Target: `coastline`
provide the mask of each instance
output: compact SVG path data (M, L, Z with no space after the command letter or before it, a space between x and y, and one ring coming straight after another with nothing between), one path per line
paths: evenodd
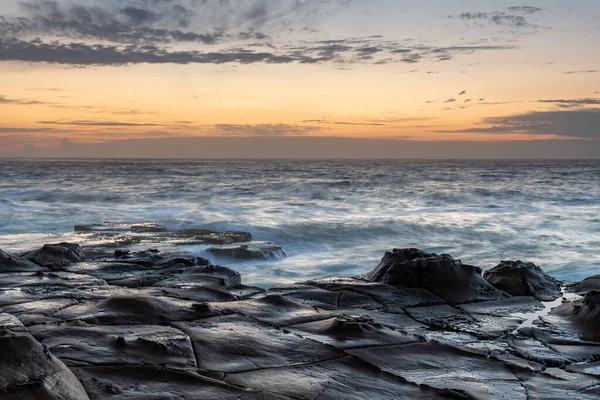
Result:
M592 399L600 395L599 335L600 279L592 277L579 283L559 282L534 265L526 262L503 262L485 273L478 267L466 265L448 255L431 254L413 248L388 251L372 272L356 278L325 278L262 289L243 285L240 273L185 252L165 253L155 249L128 252L124 243L84 249L75 244L53 244L20 256L0 252L0 344L9 351L0 361L0 398L123 399L177 398L186 399L260 398L265 399L403 398L420 399L463 398L565 398ZM250 233L195 231L186 232L197 240L212 243L231 257L267 257L280 249L253 245ZM147 224L117 228L141 232L157 232L163 227ZM97 230L106 228L98 224L87 228ZM544 311L548 303L559 307Z

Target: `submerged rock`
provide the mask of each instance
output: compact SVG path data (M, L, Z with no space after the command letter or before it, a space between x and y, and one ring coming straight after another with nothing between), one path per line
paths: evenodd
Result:
M84 250L77 244L69 243L60 243L56 244L46 244L40 249L29 253L24 256L24 258L38 265L49 268L53 270L59 270L65 266L75 262L83 261L85 254Z
M541 268L530 262L514 261L502 261L499 265L484 273L484 278L495 287L514 296L530 296L542 301L552 301L562 296L561 283L557 280L543 272Z
M101 224L77 225L73 226L76 232L126 232L130 231L136 233L157 233L166 232L167 228L158 224L150 222L131 224L105 222Z
M509 297L506 293L500 291L494 287L481 276L482 270L477 267L462 264L461 260L456 260L448 255L430 254L417 249L395 249L391 252L386 252L378 266L365 276L369 282L379 282L391 285L426 289L439 296L448 302L453 304L502 299Z
M208 253L215 256L243 260L264 260L285 257L286 255L284 251L280 246L269 243L252 243L254 244L236 246L218 247L214 247L207 249Z
M232 231L220 232L216 232L208 230L198 229L187 229L185 230L180 230L175 232L175 236L180 236L193 239L195 241L213 244L221 244L223 245L228 244L248 242L252 241L252 234L245 232L238 232Z

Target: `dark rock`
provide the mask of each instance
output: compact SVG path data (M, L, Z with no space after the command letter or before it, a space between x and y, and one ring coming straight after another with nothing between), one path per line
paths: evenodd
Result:
M92 326L79 322L56 325L40 325L30 328L32 334L57 357L64 360L67 365L75 365L83 363L95 365L133 365L148 364L163 365L167 364L196 367L196 362L189 337L181 331L172 327L152 326Z
M12 273L0 274L0 288L5 288L14 287L21 288L39 286L41 290L47 289L53 287L60 287L64 291L68 288L87 286L95 286L106 285L106 281L87 275L64 272L37 272L35 273Z
M245 232L216 232L208 230L198 229L187 229L185 230L180 230L175 232L175 235L190 238L198 242L214 244L228 244L248 242L252 241L252 234Z
M414 384L455 391L458 399L459 392L464 398L481 399L527 399L527 393L514 373L503 362L469 352L465 352L438 344L429 342L396 346L377 347L362 349L347 350L346 352L358 358L387 372Z
M262 324L251 318L235 314L191 322L174 323L177 327L188 334L194 344L199 369L229 373L323 361L341 357L344 353L329 346L313 341L304 339L299 336Z
M389 312L394 313L403 313L404 307L411 307L444 304L444 300L425 289L393 286L387 284L366 282L362 280L354 278L334 278L311 279L307 284L327 290L338 292L351 292L370 297L373 301L380 304L379 309L384 309Z
M15 321L0 315L0 346L2 353L0 360L0 399L20 399L25 400L48 399L81 400L90 399L77 379L67 367L29 334L22 326L17 325Z
M470 314L490 315L504 317L510 317L519 314L534 313L544 309L544 305L531 297L515 297L494 301L482 302L459 305L456 307Z
M101 325L156 325L179 321L188 321L217 315L221 313L209 307L202 308L194 307L195 303L164 297L120 296L106 299L95 303L72 306L54 314L55 317L67 320L80 320L90 324Z
M53 270L58 270L67 265L76 262L83 261L85 253L83 249L78 244L66 243L60 243L56 244L46 244L41 248L25 255L25 258L38 265L49 268Z
M550 323L556 325L561 322L556 317L564 319L570 325L564 329L572 329L580 334L581 340L600 342L600 291L589 291L583 299L565 303L552 311L548 317L543 318L544 322Z
M595 275L585 279L580 282L574 283L567 285L566 289L570 292L579 294L584 296L588 292L594 290L600 291L600 275Z
M157 233L166 232L167 228L161 225L152 222L146 223L126 224L105 222L101 224L77 225L73 226L76 232L126 232L130 231L136 233Z
M596 377L587 375L567 372L560 369L551 368L553 369L547 369L544 373L529 377L523 383L527 390L531 399L558 400L572 399L575 400L597 400L600 396L600 379Z
M207 252L213 256L243 260L265 260L284 257L287 256L280 246L268 243L252 243L254 244L236 246L218 247L214 247L207 249Z
M247 389L231 385L187 371L175 370L159 366L109 366L99 367L87 367L73 368L73 372L80 380L92 399L129 400L161 400L165 399L182 400L222 400L227 399L250 400L256 399L269 400L281 399L281 397L253 389Z
M7 253L0 249L0 272L35 272L43 270L43 268L36 264L26 259L13 255Z
M480 268L462 264L460 260L456 260L448 255L429 254L417 249L395 249L391 252L386 252L379 265L371 272L364 276L368 281L428 290L452 304L503 299L509 296L495 288L482 278Z
M420 337L400 332L389 328L366 316L356 316L342 315L330 319L308 323L290 326L285 328L304 337L345 350L355 348L378 346L399 345L424 341Z
M179 274L164 280L157 284L157 286L172 287L208 286L232 287L241 285L241 276L237 271L224 267L208 265L210 266L205 266L191 267L184 270Z
M542 269L534 264L529 262L515 261L502 261L499 265L484 273L484 278L495 287L513 296L530 296L542 301L551 301L562 297L561 283L557 280L544 273Z
M345 357L336 360L307 365L297 365L288 367L229 374L223 379L227 382L236 385L255 388L301 400L326 399L361 400L368 399L400 399L423 400L436 400L447 399L442 390L437 390L424 386L413 385L358 362L352 357Z

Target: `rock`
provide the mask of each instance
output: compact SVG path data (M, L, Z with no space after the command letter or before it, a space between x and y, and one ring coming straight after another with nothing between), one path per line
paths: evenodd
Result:
M224 232L216 232L208 230L198 229L188 229L184 230L175 231L175 235L190 238L201 243L220 244L228 244L248 242L252 241L252 234L245 232L234 232L230 231Z
M35 264L55 270L59 270L66 265L76 262L83 261L85 253L83 249L78 244L66 243L59 243L57 244L46 244L40 249L27 254L24 257Z
M13 320L0 316L0 346L2 353L0 360L0 399L14 399L31 400L42 399L89 400L88 395L72 372L60 361L30 335L23 327L18 325Z
M96 365L162 365L169 364L184 367L196 367L196 362L189 337L181 331L172 327L158 326L92 326L79 322L54 325L39 325L30 328L32 334L57 357L64 360L68 366L87 364Z
M505 399L524 400L528 399L526 391L510 368L500 361L489 358L485 355L477 355L473 353L461 351L438 344L430 342L395 346L390 346L348 350L346 352L384 371L414 384L423 385L434 388L450 390L462 394L462 398L483 399Z
M528 378L523 383L527 390L531 399L558 400L572 399L583 400L597 400L600 396L600 379L593 376L567 372L560 369L548 369L543 373Z
M387 327L372 319L366 316L356 316L342 315L330 319L302 324L295 325L287 327L287 329L304 337L345 350L356 348L379 346L398 345L413 343L424 340L420 337L400 332Z
M543 272L541 268L530 262L514 261L502 261L499 265L484 273L484 278L491 284L497 288L513 296L530 296L542 301L552 301L561 297L562 295L561 283L557 280Z
M600 291L593 290L587 293L583 299L565 303L552 311L549 315L543 319L546 323L556 324L561 322L554 317L562 318L569 323L571 328L580 334L581 339L587 341L600 342Z
M7 253L0 249L0 273L7 272L35 272L40 271L44 269L38 265L26 259L13 255Z
M258 369L271 368L329 360L343 356L342 352L332 347L313 341L304 339L297 335L262 324L251 318L237 314L189 322L182 322L173 324L189 335L193 342L199 369L229 373L249 371Z
M268 243L254 243L249 245L232 246L222 247L214 247L207 249L207 252L212 255L217 257L228 258L243 260L265 260L284 257L287 256L280 246Z
M448 255L429 254L417 249L395 249L391 252L387 252L377 267L365 276L367 281L384 283L390 285L425 289L440 297L451 304L467 303L481 301L499 300L510 296L500 291L483 279L480 268L462 264L461 260L456 260Z
M131 224L114 223L107 222L100 224L78 225L74 225L74 232L126 232L130 231L136 233L157 233L166 232L167 228L161 225L152 222Z
M80 380L92 399L127 400L157 400L161 399L192 400L222 400L227 399L250 400L254 399L271 400L281 399L281 397L253 389L246 389L221 382L217 380L201 376L194 372L170 369L162 366L151 365L151 366L99 366L73 368L73 372Z
M567 291L578 294L583 295L592 290L600 291L600 275L595 275L585 279L580 282L568 284L566 287Z
M160 281L156 286L171 287L211 286L224 287L233 287L241 285L241 276L237 271L224 267L210 266L203 266L187 268L179 274L175 275L171 278Z
M198 303L187 302L165 297L119 296L102 300L96 303L71 306L53 315L64 320L80 320L89 324L100 325L158 325L178 321L185 321L199 319L221 314L209 306L197 307Z
M443 391L424 386L415 385L379 371L357 361L351 356L309 365L296 365L287 367L229 374L223 379L227 382L236 385L255 388L282 395L290 398L303 400L322 399L340 399L349 400L384 399L438 400L447 399Z

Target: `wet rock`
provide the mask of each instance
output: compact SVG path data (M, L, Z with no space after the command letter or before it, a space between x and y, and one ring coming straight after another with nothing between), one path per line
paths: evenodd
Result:
M200 370L215 371L229 373L323 361L341 357L343 353L329 346L313 341L304 339L300 336L259 323L251 318L236 314L191 322L185 322L173 324L190 336L194 346Z
M425 289L453 304L503 299L509 296L495 288L482 277L480 268L462 264L461 260L456 260L448 255L429 254L417 249L395 249L391 252L386 252L380 263L372 272L368 273L365 277L369 282L378 282L393 285Z
M0 316L0 346L2 353L0 360L0 399L21 399L25 400L48 399L81 400L90 399L77 379L68 368L30 335L22 326L17 325L15 319Z
M97 367L87 367L73 368L73 372L80 380L92 400L100 399L123 400L151 400L166 399L189 400L213 400L236 399L242 400L261 399L268 400L281 398L280 397L254 389L246 389L228 384L187 371L174 370L158 366L113 366Z
M175 236L181 236L191 238L196 241L203 243L218 244L228 244L248 242L252 241L252 234L245 232L216 232L208 230L198 229L187 229L185 230L180 230L175 232Z
M49 316L67 307L77 304L77 300L66 298L59 298L55 299L48 299L30 302L22 303L10 306L2 307L3 312L11 313L15 315L28 314L34 313Z
M375 302L380 304L379 309L384 309L389 312L396 313L403 313L403 307L410 307L443 304L446 302L439 297L424 289L392 286L387 284L366 282L363 280L352 278L323 278L306 282L306 284L331 291L340 292L348 292L357 293L369 297Z
M592 376L582 374L572 373L557 369L552 368L545 371L544 373L535 375L524 379L523 385L526 387L531 399L558 400L570 399L585 400L592 400L600 398L600 379Z
M309 323L290 326L285 328L304 337L345 350L355 348L359 348L375 346L399 345L424 341L420 337L400 332L387 327L372 319L366 316L356 316L342 315L330 319Z
M130 231L136 233L157 233L166 232L167 228L161 225L152 222L132 224L112 223L107 222L100 224L78 225L74 225L74 232L126 232Z
M534 361L548 367L559 367L567 365L573 362L574 360L566 355L557 352L542 342L536 339L523 336L518 336L509 338L508 341L511 347L511 351L515 354L525 359Z
M265 260L285 257L286 255L282 248L280 246L269 243L254 243L252 244L236 246L218 247L214 247L207 249L208 253L216 257L243 260Z
M38 265L49 268L53 270L59 270L63 267L74 262L83 261L85 254L84 250L77 244L67 243L60 243L56 244L45 244L42 248L29 253L24 256L24 258Z
M425 385L433 388L450 390L467 398L482 399L527 399L527 393L514 373L503 362L452 348L439 344L430 342L425 343L410 344L402 346L390 346L348 350L346 352L386 372L418 385Z
M104 299L95 303L72 306L54 314L54 317L66 320L80 320L90 324L99 325L158 325L178 321L186 321L204 318L220 314L221 313L208 306L197 307L198 303L188 302L165 297L121 296Z
M146 275L150 272L155 271L154 267L134 263L112 262L80 262L64 267L64 270L75 273L93 276L107 281L107 282L129 278Z
M199 286L191 286L193 287L181 288L169 288L163 289L164 296L177 298L199 302L222 302L235 301L239 299L238 297L224 290L219 289L215 287Z
M237 312L249 316L266 324L276 327L283 327L300 323L316 321L328 318L332 316L330 312L317 309L311 306L305 305L282 296L274 294L269 294L258 298L242 301L226 303L218 303L214 304L215 307L226 312Z
M544 309L544 305L531 297L515 297L494 301L482 302L467 304L463 304L456 306L458 308L470 314L490 315L504 317L510 317L516 314L534 313L535 312Z
M502 261L499 265L484 273L484 278L495 287L513 296L530 296L542 301L551 301L560 298L562 295L561 283L557 280L543 272L541 268L530 262L514 261Z
M84 286L95 286L106 285L105 281L87 275L64 272L38 272L34 273L14 273L0 274L0 287L5 289L8 288L25 288L39 286L43 290L48 290L53 287L63 288L62 289L79 287Z
M580 282L568 284L566 288L568 292L584 295L588 292L593 290L600 291L600 275L595 275L585 279Z
M9 272L35 272L43 270L43 268L36 264L26 259L13 255L7 253L0 249L0 273Z
M210 286L225 287L235 287L241 285L241 277L238 272L228 268L219 266L209 266L195 267L188 268L178 275L168 279L166 279L157 284L157 286L170 287Z
M286 284L275 286L269 290L269 294L279 294L288 298L292 299L301 303L328 310L349 309L370 309L375 310L383 307L382 305L370 297L359 293L344 290L334 291L326 290L312 285L302 284Z
M79 322L54 325L39 325L30 328L32 334L55 355L69 366L81 364L106 365L137 365L141 364L156 365L178 365L182 367L196 367L196 362L189 337L179 330L171 327L157 326L92 326Z
M590 341L600 343L600 291L591 291L587 293L583 299L567 302L556 308L547 316L542 318L545 323L553 326L564 333L564 336L577 336L583 341Z
M398 399L427 400L448 399L442 395L443 391L416 385L401 381L391 375L382 373L376 369L361 364L351 357L345 357L337 360L322 362L310 365L297 365L288 367L229 374L225 377L225 381L235 385L256 388L297 399L307 400L316 399L339 399L352 400L375 399Z

